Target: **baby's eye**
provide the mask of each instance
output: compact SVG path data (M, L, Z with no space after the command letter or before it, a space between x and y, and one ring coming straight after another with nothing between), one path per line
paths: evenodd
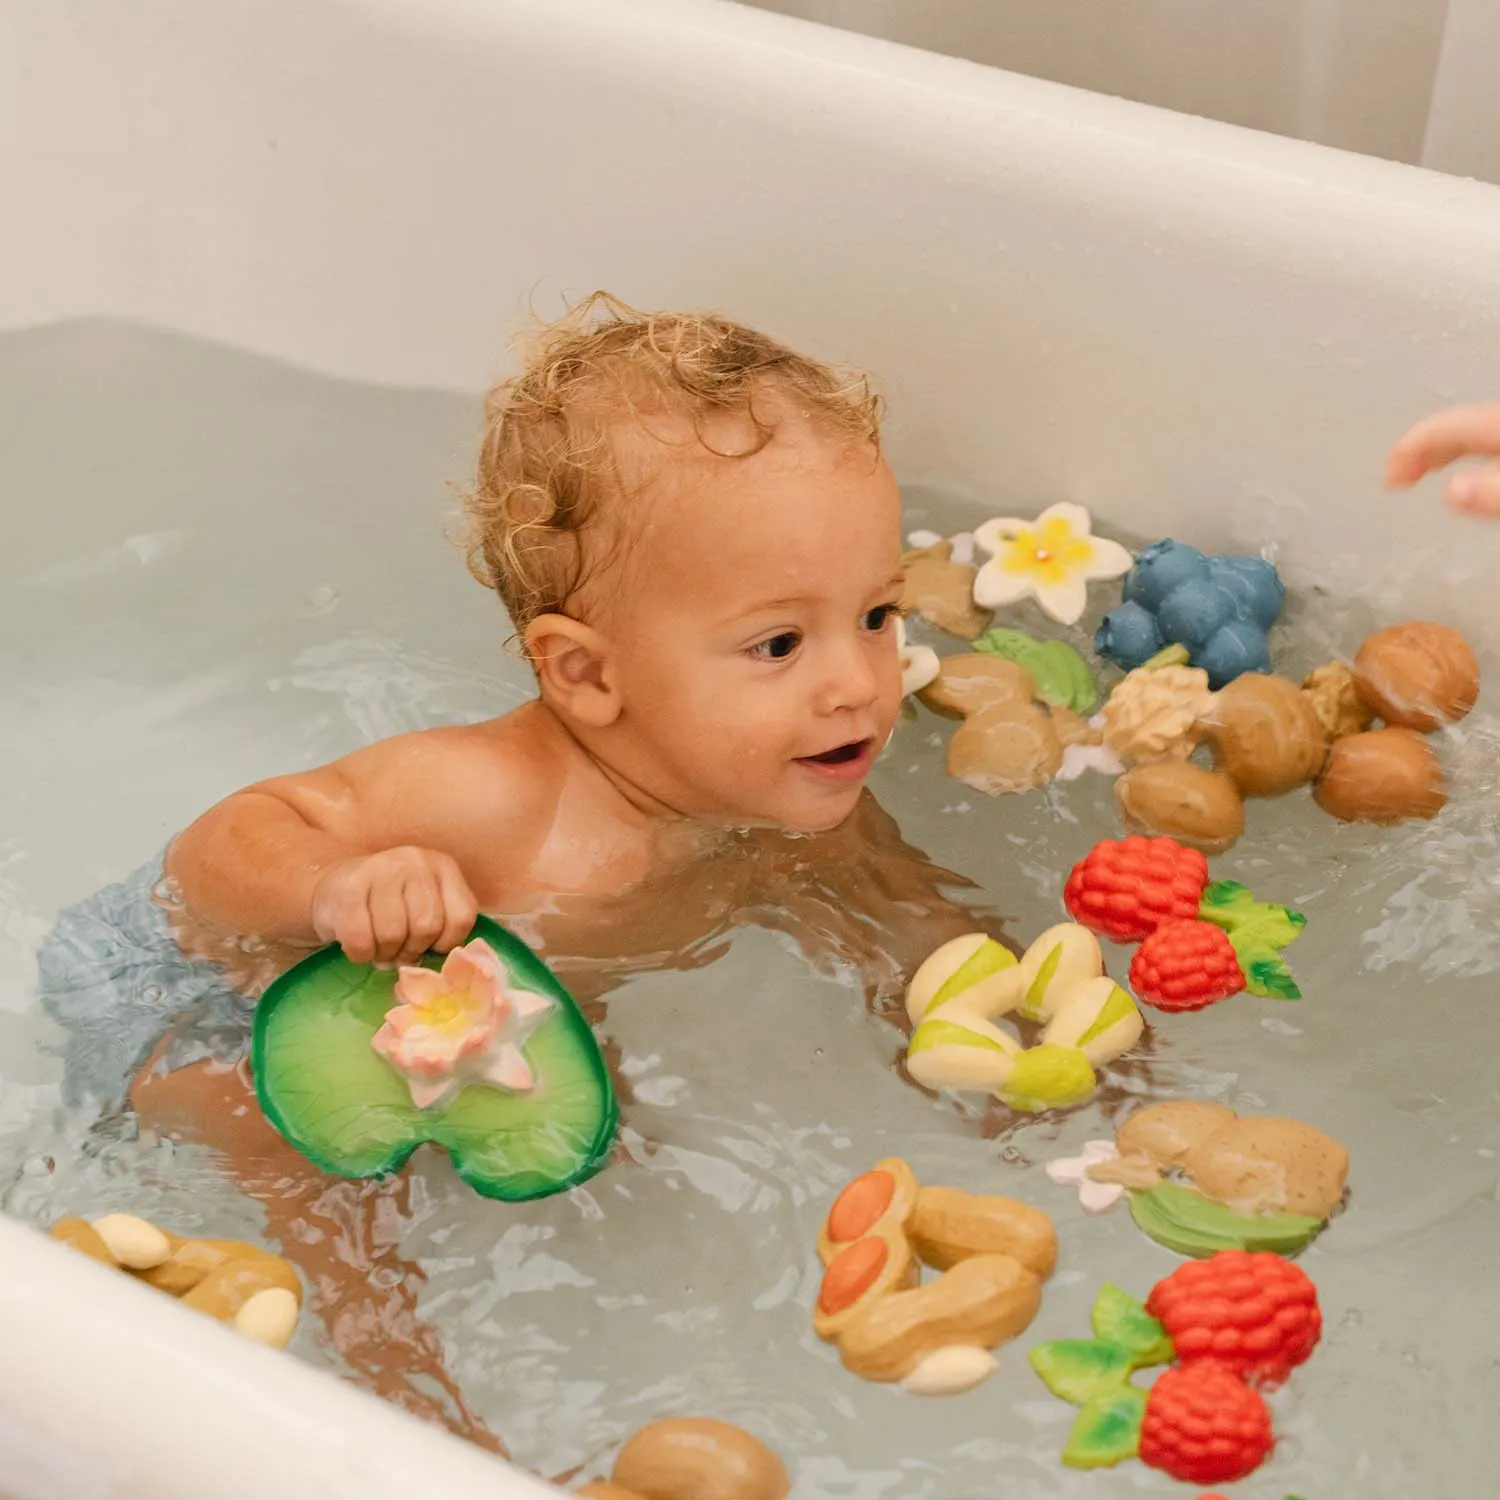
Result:
M800 633L793 631L787 631L772 637L751 648L751 655L763 660L778 661L786 659L795 652L801 640Z
M863 627L873 633L877 633L884 629L888 623L896 617L899 612L899 607L893 603L888 603L877 607L867 612L863 619Z

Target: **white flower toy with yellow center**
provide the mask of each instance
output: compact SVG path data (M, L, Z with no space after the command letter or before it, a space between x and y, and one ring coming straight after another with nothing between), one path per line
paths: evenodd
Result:
M506 969L488 944L479 938L449 952L439 972L419 966L402 966L395 988L396 1005L392 1006L370 1044L406 1079L414 1106L424 1110L446 1102L469 1082L482 1082L512 1093L530 1092L536 1085L535 1076L521 1049L525 1040L548 1015L552 1004L544 995L508 986Z
M978 549L992 555L979 569L974 582L974 601L983 608L996 609L1034 596L1045 613L1060 624L1076 624L1087 607L1087 583L1121 578L1135 563L1131 553L1117 542L1092 535L1092 520L1085 507L1058 502L1030 521L1007 517L993 519L980 526L973 535Z

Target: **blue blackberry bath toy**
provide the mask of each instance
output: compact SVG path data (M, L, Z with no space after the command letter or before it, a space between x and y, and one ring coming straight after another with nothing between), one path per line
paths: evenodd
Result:
M1099 654L1129 671L1143 664L1163 648L1177 643L1189 650L1191 664L1206 671L1215 690L1244 673L1270 670L1267 633L1282 609L1285 591L1274 566L1261 558L1243 555L1208 555L1167 538L1143 550L1123 582L1124 603L1106 615L1095 634L1095 647Z

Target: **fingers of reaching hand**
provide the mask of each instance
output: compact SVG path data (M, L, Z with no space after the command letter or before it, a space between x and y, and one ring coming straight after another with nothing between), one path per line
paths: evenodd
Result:
M444 952L462 943L468 938L478 914L478 904L457 863L442 855L437 862L437 874L444 920L434 943L437 951Z
M1445 488L1445 499L1451 509L1462 514L1491 517L1500 516L1500 463L1465 469L1451 476Z
M1455 408L1439 413L1416 424L1394 446L1388 459L1387 484L1397 488L1414 484L1429 472L1443 468L1461 458L1475 456L1500 457L1500 402Z

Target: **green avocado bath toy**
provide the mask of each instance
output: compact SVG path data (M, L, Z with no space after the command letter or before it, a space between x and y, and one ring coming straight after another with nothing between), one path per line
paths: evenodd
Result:
M445 1148L461 1178L483 1196L519 1202L564 1191L597 1173L611 1149L619 1110L594 1032L563 986L528 946L482 916L465 946L393 972L351 962L336 945L317 952L274 981L256 1009L251 1063L259 1100L268 1119L291 1145L321 1169L342 1177L367 1178L394 1173L425 1142Z

